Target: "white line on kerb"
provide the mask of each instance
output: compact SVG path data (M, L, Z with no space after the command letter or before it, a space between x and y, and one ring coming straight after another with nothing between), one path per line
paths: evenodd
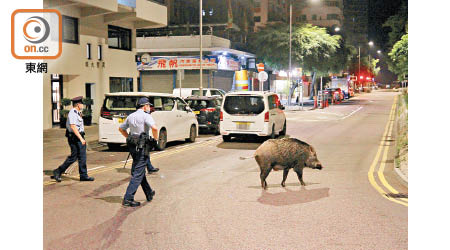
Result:
M361 105L360 107L352 112L348 115L344 117L341 118L341 120L345 119L349 117L363 108Z

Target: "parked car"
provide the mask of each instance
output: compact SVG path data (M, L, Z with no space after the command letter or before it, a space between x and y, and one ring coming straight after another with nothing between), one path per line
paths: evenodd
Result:
M177 88L173 89L173 95L176 96L183 98L186 98L190 96L200 96L200 92L199 88L181 88L181 92L180 93L180 88ZM219 96L224 97L226 93L225 91L221 89L211 88L202 88L203 96Z
M329 88L325 89L328 90L330 92L329 103L331 103L331 96L333 96L335 101L339 102L343 100L344 100L344 95L341 89L339 88Z
M106 143L110 149L114 149L118 146L126 142L125 138L121 135L118 129L121 123L123 123L128 115L136 110L137 102L140 97L148 97L153 106L151 114L157 125L159 136L157 146L157 150L164 150L168 142L180 140L185 140L190 142L194 142L198 134L198 123L195 115L185 101L170 94L145 92L121 92L106 94L101 111L99 122L99 142Z
M198 123L199 128L202 129L202 128L210 131L214 131L216 134L220 134L220 111L222 100L222 98L215 96L211 97L203 96L204 97L196 96L190 96L192 97L185 98L185 100L193 111L196 116Z
M222 104L220 116L220 132L225 142L230 141L232 137L237 137L245 135L269 136L274 139L278 135L286 135L286 118L284 112L283 113L284 108L280 103L278 95L275 93L269 92L249 91L229 92L225 97Z

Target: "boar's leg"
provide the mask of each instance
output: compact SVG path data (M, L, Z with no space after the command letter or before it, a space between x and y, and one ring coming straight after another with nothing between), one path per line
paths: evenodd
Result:
M261 168L260 179L261 177L261 185L263 189L267 189L267 184L266 179L272 169L272 166L269 165L264 168Z
M285 187L285 182L287 178L289 172L289 168L285 168L283 172L283 179L281 183L281 186L284 187Z
M302 186L305 186L305 184L302 177L303 177L303 168L299 167L295 167L294 170L295 171Z

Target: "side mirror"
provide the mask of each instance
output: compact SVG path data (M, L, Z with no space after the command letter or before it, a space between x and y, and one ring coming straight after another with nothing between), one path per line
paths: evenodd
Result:
M192 110L189 106L185 106L185 111L188 112L192 112Z

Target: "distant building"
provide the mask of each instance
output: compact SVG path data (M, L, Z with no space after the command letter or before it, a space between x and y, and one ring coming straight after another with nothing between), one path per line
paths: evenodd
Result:
M212 35L224 38L231 41L231 48L241 50L246 48L247 38L249 33L253 32L254 27L253 14L253 0L203 0L203 35ZM139 37L164 36L174 36L199 35L199 0L166 0L168 20L168 26L160 29L139 29L137 35Z
M76 0L43 0L44 9L57 9L62 15L62 54L59 58L45 61L48 65L48 73L43 74L43 128L47 129L60 124L60 111L62 107L61 98L72 98L78 96L89 97L94 101L92 107L92 122L97 122L105 93L121 91L136 91L139 73L136 68L135 58L136 54L136 28L151 28L167 26L167 8L159 1L137 0L106 0L98 1Z
M332 28L333 29L337 27L341 28L343 24L344 19L343 10L343 0L326 1L296 0L292 0L293 8L293 23L308 23L316 26Z
M288 8L288 0L254 0L254 16L255 30L266 25L267 23L284 22L289 22L289 13L287 12Z

